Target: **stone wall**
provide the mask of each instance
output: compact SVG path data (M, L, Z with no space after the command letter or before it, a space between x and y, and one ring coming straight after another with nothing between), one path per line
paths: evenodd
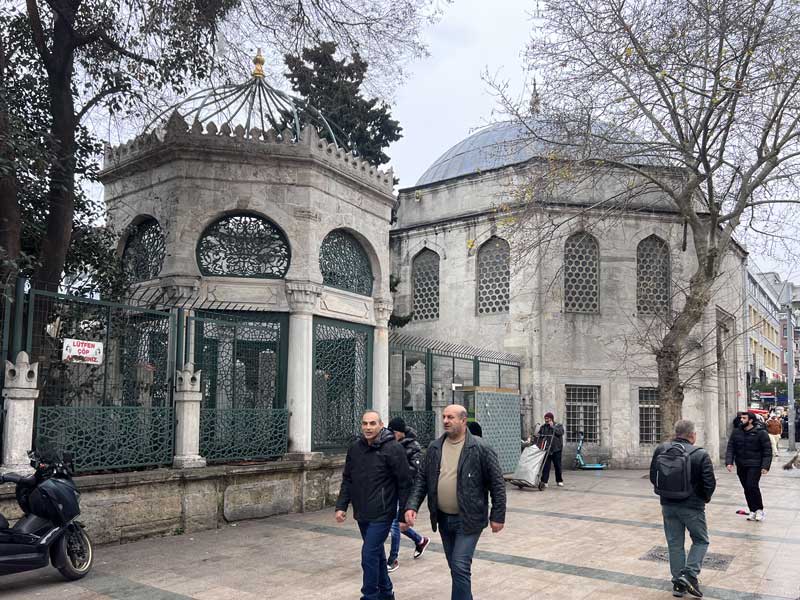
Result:
M227 523L282 514L313 511L333 506L339 489L344 458L315 456L309 460L288 460L252 465L225 465L191 469L163 469L124 473L80 476L74 479L81 493L82 519L95 543L122 543L153 536L173 535L220 527ZM0 512L11 520L19 518L21 513L14 497L14 485L0 485Z

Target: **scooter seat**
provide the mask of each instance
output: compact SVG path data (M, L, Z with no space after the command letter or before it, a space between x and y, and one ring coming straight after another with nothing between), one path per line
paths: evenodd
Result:
M9 523L5 517L1 514L0 515L0 529L9 529Z

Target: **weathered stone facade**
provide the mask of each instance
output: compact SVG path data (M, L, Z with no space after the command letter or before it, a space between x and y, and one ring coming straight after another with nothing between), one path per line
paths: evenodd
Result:
M528 218L563 220L551 243L545 242L523 253L518 227L505 224L508 214L496 208L510 201L512 190L526 180L527 170L536 168L536 162L512 165L401 190L396 223L391 235L393 274L400 279L395 294L396 313L407 316L413 309L413 259L426 248L439 254L439 319L409 322L402 332L464 344L483 344L488 349L513 353L523 357L522 395L533 402L529 425L541 420L545 411L553 411L565 423L566 385L599 386L599 443L585 446L591 458L610 460L613 467L642 467L649 463L654 445L639 443L639 388L654 388L657 384L654 356L645 347L645 337L654 317L637 313L637 245L653 234L668 244L671 269L673 308L682 301L678 291L686 283L696 265L691 244L683 251L683 222L663 197L651 194L603 222L588 207L619 192L620 178L613 177L571 188L563 203ZM742 339L744 252L737 248L725 258L722 273L702 323L693 334L695 367L700 369L687 387L683 414L697 423L700 442L717 457L736 408L744 406L745 364ZM599 248L598 312L566 312L564 306L564 242L573 232L591 231ZM477 253L493 235L511 243L510 307L507 312L480 314L477 305ZM721 343L724 359L717 363L716 324L724 324ZM564 456L574 453L574 444L568 444Z

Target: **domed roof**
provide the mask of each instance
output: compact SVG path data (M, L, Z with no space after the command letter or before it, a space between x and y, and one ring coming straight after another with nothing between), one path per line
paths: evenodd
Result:
M415 185L420 186L466 175L498 168L526 161L536 156L542 156L546 145L534 138L526 126L517 121L492 124L478 131L452 147L442 155L424 172Z

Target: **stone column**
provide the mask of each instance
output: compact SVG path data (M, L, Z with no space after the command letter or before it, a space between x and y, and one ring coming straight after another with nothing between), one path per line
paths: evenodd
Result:
M434 389L432 395L432 408L434 413L435 427L435 435L437 438L444 434L443 421L442 422L444 408L449 404L448 400L450 397L451 390L446 390L439 384L437 384Z
M0 469L1 473L14 472L21 474L29 474L33 472L27 453L31 450L33 438L35 400L38 396L38 363L30 364L28 354L24 351L17 354L16 363L5 362L5 380L3 392L5 416L3 422L3 435L2 462Z
M289 319L289 336L287 382L287 405L289 412L289 452L305 454L311 452L312 440L312 400L313 328L313 314L322 292L322 287L311 282L286 281L287 298L291 312Z
M389 413L389 339L388 321L392 311L392 300L380 299L374 299L374 310L375 322L373 346L373 371L372 408L380 413L387 425L391 417Z
M175 454L173 464L174 468L194 468L206 466L206 461L199 453L200 427L200 410L202 398L200 383L201 371L195 371L193 363L186 363L182 369L176 372L175 408L176 412L176 429Z

